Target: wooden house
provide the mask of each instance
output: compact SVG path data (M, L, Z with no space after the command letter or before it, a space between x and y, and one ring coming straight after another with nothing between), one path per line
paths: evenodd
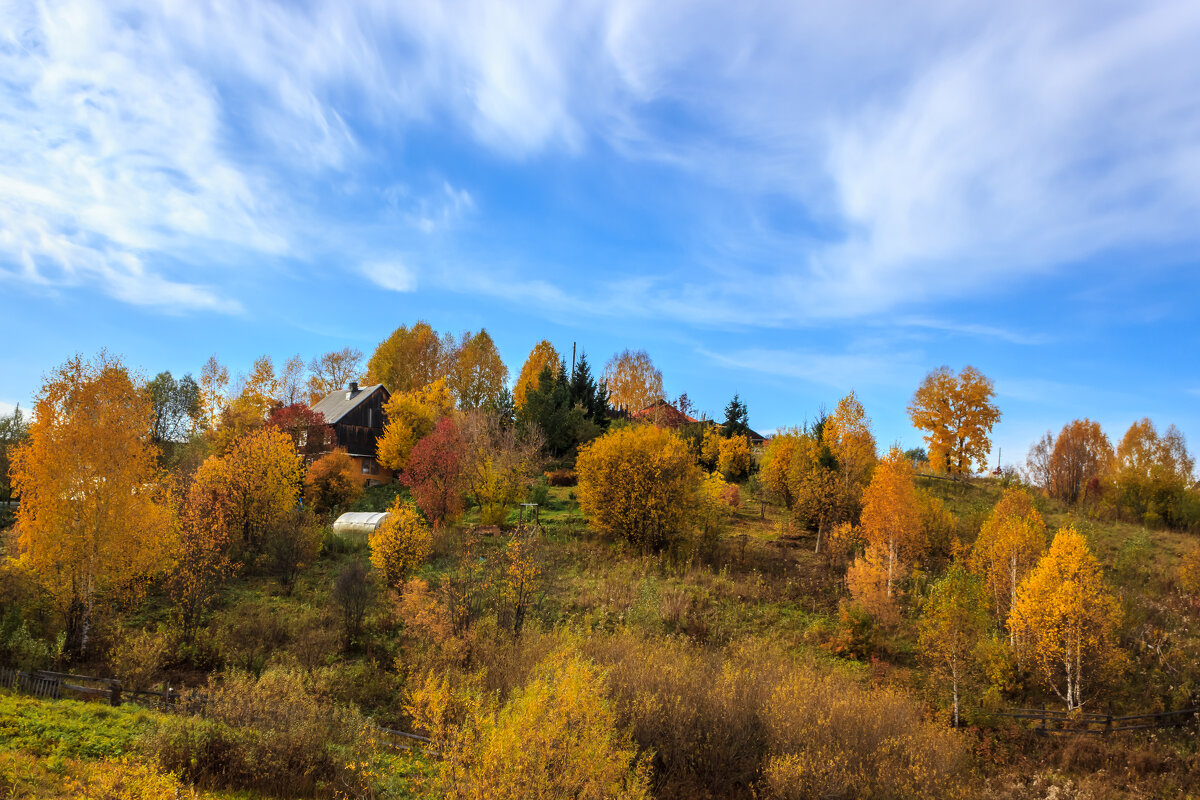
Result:
M384 406L390 397L388 390L381 384L360 387L356 382L351 382L347 389L340 389L331 393L314 405L313 410L322 414L326 423L333 428L335 441L334 446L344 449L358 465L367 486L391 482L395 477L393 472L379 465L376 459L378 439L383 431L385 420Z

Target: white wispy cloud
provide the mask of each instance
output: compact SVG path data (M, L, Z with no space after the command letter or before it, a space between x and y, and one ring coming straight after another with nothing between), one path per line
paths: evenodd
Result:
M360 266L359 271L363 276L380 287L391 291L402 292L411 292L417 289L417 277L413 270L406 264L398 260L393 259L388 261L374 261L366 263Z
M214 256L242 255L242 261L315 258L311 244L329 235L317 207L343 187L373 182L381 164L401 160L409 130L449 128L509 162L593 154L665 165L733 204L785 196L800 218L747 226L743 220L697 219L697 266L685 280L647 280L640 288L551 285L539 277L514 277L543 296L594 308L601 297L615 310L717 324L785 325L892 313L1059 270L1115 248L1193 245L1200 195L1200 84L1192 79L1200 10L1189 4L1012 3L986 8L927 3L813 4L532 0L517 7L484 1L152 3L91 0L7 1L0 13L0 266L7 278L41 286L93 286L121 300L173 309L237 310L236 299L221 296ZM478 190L446 183L407 201L407 223L418 232L452 234L455 220L477 209ZM187 280L161 266L166 262L193 265ZM978 327L960 333L1023 338ZM479 280L483 293L501 289Z

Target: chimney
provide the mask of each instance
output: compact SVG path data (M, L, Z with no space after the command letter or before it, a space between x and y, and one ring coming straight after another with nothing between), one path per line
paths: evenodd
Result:
M348 389L347 399L352 399L359 391L358 383L355 381L350 381Z

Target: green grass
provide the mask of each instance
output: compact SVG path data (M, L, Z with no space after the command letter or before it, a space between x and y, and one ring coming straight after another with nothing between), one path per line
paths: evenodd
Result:
M88 759L115 758L134 752L137 738L153 727L158 716L155 712L128 705L117 707L72 700L46 702L0 690L0 749L24 751L35 755Z

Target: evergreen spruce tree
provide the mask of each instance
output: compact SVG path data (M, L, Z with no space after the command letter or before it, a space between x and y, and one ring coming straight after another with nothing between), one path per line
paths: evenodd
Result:
M725 409L725 420L722 426L722 434L726 439L736 435L747 435L749 431L748 420L748 411L746 405L740 401L740 396L736 394Z

